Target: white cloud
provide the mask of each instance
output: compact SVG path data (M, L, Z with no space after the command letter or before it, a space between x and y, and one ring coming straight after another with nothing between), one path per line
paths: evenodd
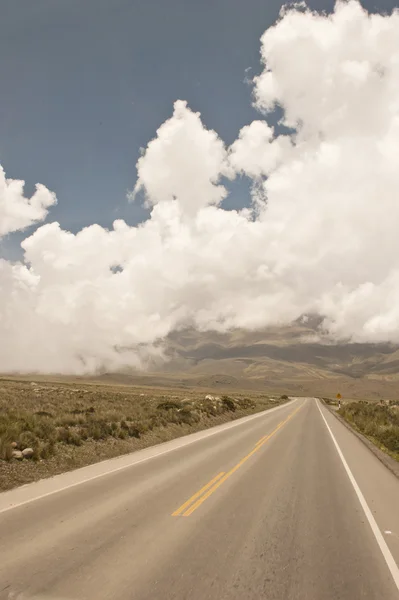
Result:
M25 198L23 194L23 190L25 182L20 180L6 179L5 173L0 164L0 237L11 232L21 230L37 222L44 220L48 211L47 209L56 203L56 197L44 186L40 184L36 184L36 191L30 199Z
M140 366L151 355L162 356L160 341L173 329L193 324L200 329L256 328L291 321L304 314L320 313L332 337L366 341L399 341L399 235L399 170L396 165L399 137L399 14L369 16L356 1L337 5L333 16L321 16L304 9L286 9L277 24L263 35L261 48L264 70L255 80L254 99L263 112L279 104L284 112L283 122L294 129L292 135L278 136L264 119L245 126L229 149L181 100L176 103L173 116L163 124L138 161L137 190L142 189L152 210L150 220L134 228L116 220L112 232L93 224L75 235L62 230L56 222L43 226L23 242L26 263L13 265L0 260L0 370L81 372L106 365L108 369L133 363ZM0 201L0 219L4 218L3 232L18 229L44 217L53 197L47 190L41 200L25 201L19 192L13 201ZM219 180L235 173L252 177L261 193L254 197L254 211L225 211L220 205L227 192ZM20 214L10 226L9 214ZM122 351L134 347L134 354Z
M134 191L145 190L148 204L152 205L177 199L182 211L192 213L205 206L219 204L228 193L222 185L215 185L222 174L228 176L231 172L227 160L226 150L223 143L215 132L205 129L200 119L200 114L189 110L185 101L175 101L173 117L165 122L157 131L157 137L149 143L146 150L137 162L138 180Z
M254 179L269 175L280 164L286 159L292 148L290 137L281 135L275 139L273 128L268 125L266 121L254 121L249 125L244 127L239 134L239 138L231 145L229 158L232 165L236 172L245 174Z

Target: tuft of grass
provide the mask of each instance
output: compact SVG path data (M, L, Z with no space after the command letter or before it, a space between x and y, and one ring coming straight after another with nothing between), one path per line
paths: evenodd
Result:
M4 438L0 438L0 460L9 461L11 460L13 451L13 448L10 442Z

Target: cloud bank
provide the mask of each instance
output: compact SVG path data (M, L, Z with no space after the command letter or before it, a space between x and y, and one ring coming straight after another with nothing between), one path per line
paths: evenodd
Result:
M261 117L243 128L230 148L181 100L175 103L173 116L162 125L138 161L136 192L141 189L152 212L150 219L135 228L116 220L111 231L94 224L75 234L62 230L57 222L42 225L22 243L26 255L23 264L0 260L0 371L90 372L100 368L115 369L128 365L143 366L151 355L162 355L162 341L171 331L188 326L225 331L235 327L252 329L290 322L309 312L324 316L323 326L332 339L372 342L399 341L399 167L399 14L369 15L357 2L338 3L332 16L321 15L302 8L285 9L277 23L263 34L261 41L262 73L254 79L254 101ZM0 171L0 236L44 219L56 196L40 185L31 200L23 198L23 182L6 180ZM253 179L252 208L229 212L222 207L227 191L221 181L244 175ZM284 128L273 129L268 122L268 112L280 106Z

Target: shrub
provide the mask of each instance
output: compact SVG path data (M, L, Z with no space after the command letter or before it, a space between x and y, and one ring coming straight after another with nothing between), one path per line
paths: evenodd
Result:
M380 443L392 452L399 453L399 415L388 406L368 403L363 401L349 403L341 406L339 414L356 427L361 432Z
M69 444L77 446L81 446L82 442L82 440L78 432L76 431L71 431L69 437L68 442Z
M209 416L216 416L220 410L219 411L213 403L213 401L207 400L205 400L200 407L200 410Z
M198 422L199 418L198 414L191 411L189 407L185 407L178 412L178 422L190 425L196 422Z
M140 432L139 428L135 426L130 426L128 432L130 437L140 438L141 433Z
M236 405L233 399L227 396L222 396L221 401L223 406L225 410L234 412L236 409Z
M67 428L63 427L59 427L57 431L57 441L65 443L68 443L69 437L69 431Z
M110 429L112 436L117 436L119 429L119 424L116 422L114 421L110 423Z
M245 398L237 400L239 407L245 410L247 409L251 409L256 407L256 402L253 400L249 398Z
M384 430L380 432L378 438L383 444L387 448L392 452L399 453L399 427L393 427Z
M140 421L132 424L133 430L135 427L138 431L140 435L147 433L150 428L150 423L147 419L146 421Z
M48 441L50 442L46 442L42 443L38 449L39 454L40 458L45 459L47 459L54 455L55 451L55 443L52 441Z
M46 440L51 440L49 439L56 440L56 430L54 425L52 421L48 418L44 418L39 421L34 430L37 436L41 439Z
M34 449L39 446L39 440L35 434L33 432L29 431L24 431L26 432L21 433L18 440L18 445L22 450L26 448L30 447Z
M178 409L182 406L180 402L172 401L164 401L160 403L159 403L157 407L158 410L165 410Z

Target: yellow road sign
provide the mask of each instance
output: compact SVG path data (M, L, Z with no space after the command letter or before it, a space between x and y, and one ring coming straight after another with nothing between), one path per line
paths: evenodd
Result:
M340 393L339 392L336 396L337 399L341 399L342 397Z

